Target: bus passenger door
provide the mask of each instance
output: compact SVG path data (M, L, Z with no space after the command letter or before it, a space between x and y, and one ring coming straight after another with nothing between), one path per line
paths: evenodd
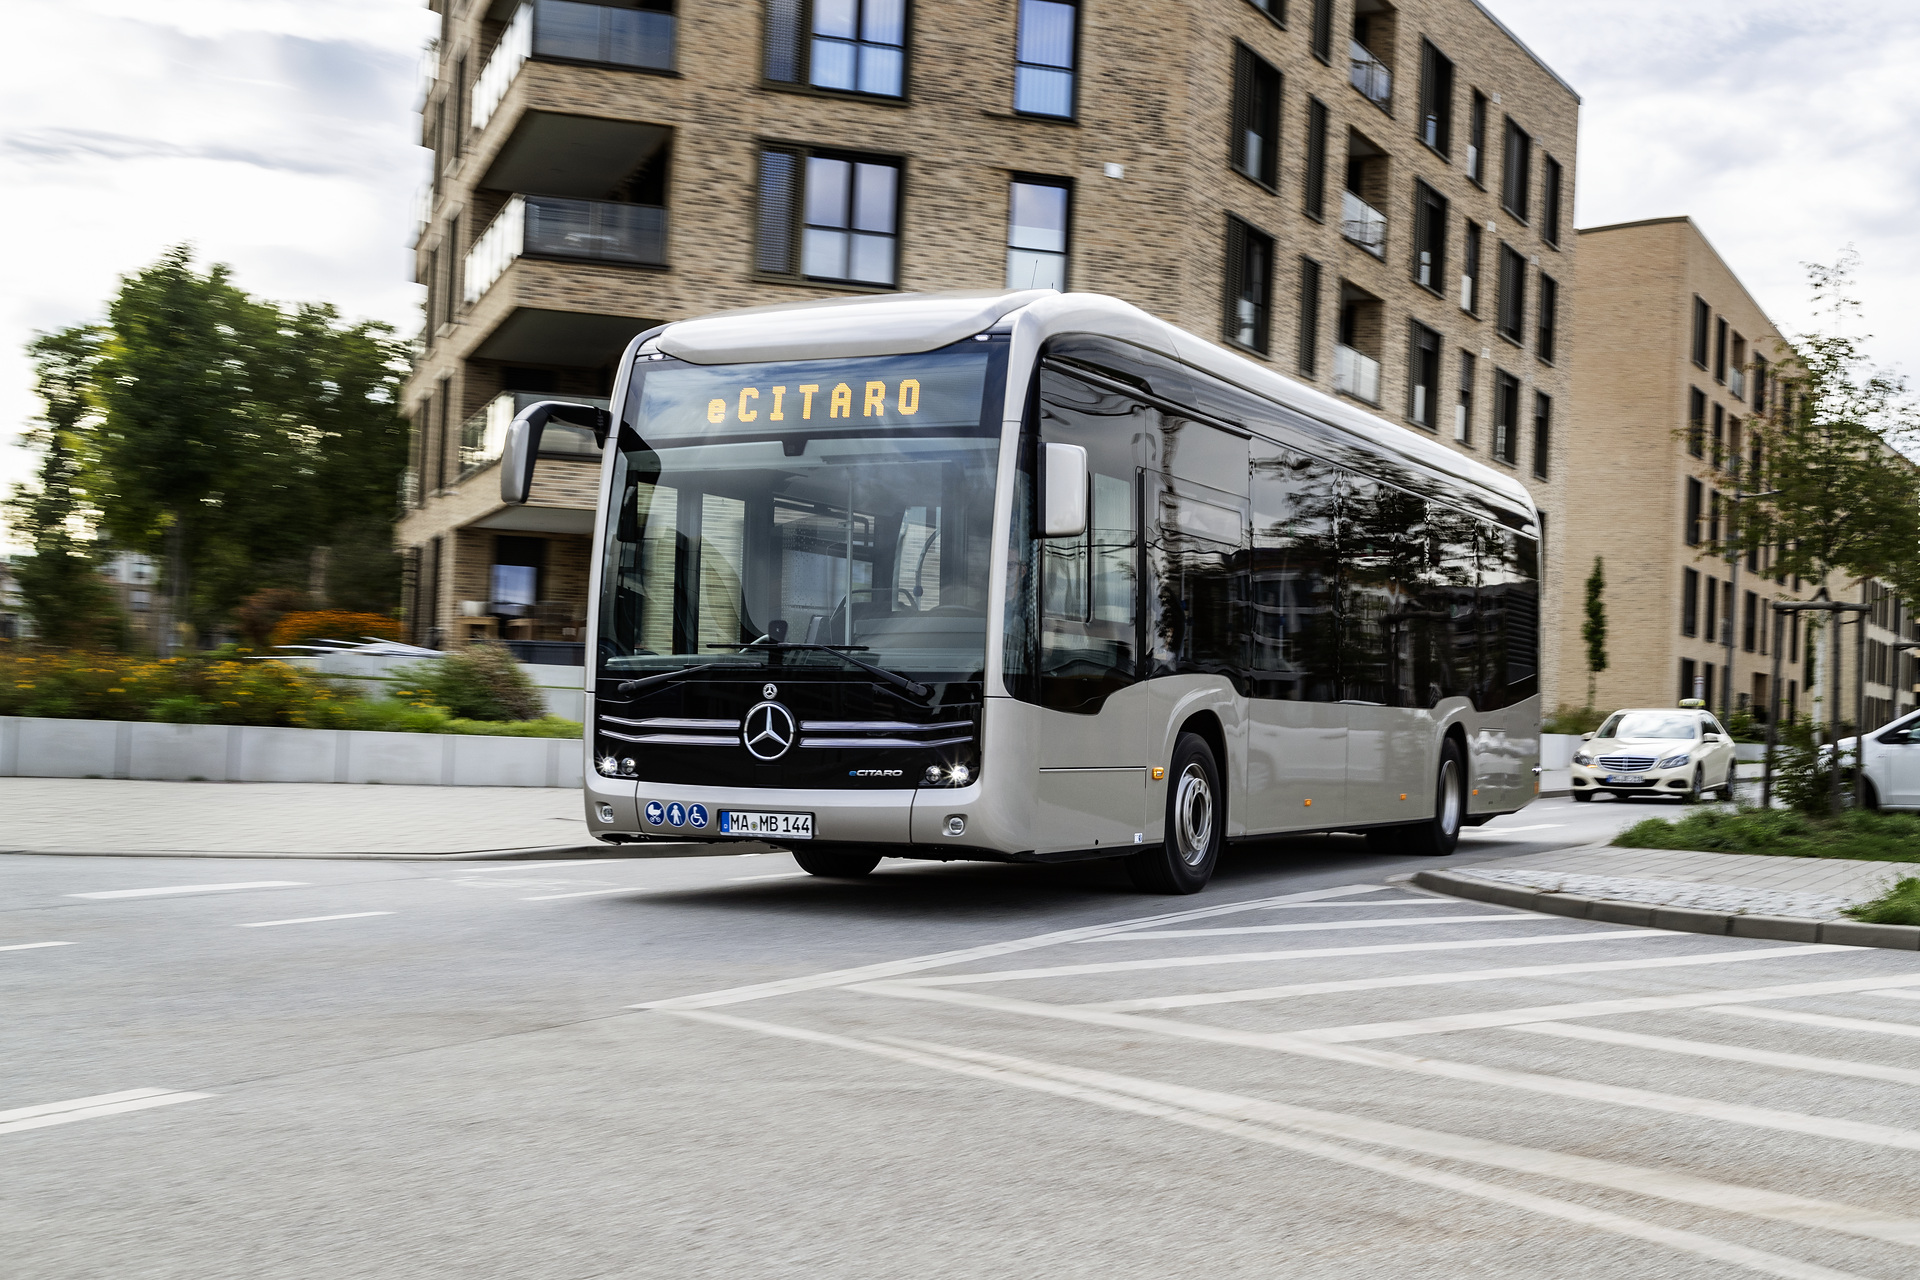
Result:
M1252 638L1246 812L1248 831L1278 831L1335 825L1346 818L1347 719L1339 698L1336 595L1340 572L1335 537L1338 505L1337 470L1325 462L1258 438L1251 441L1250 488L1252 523L1250 606Z

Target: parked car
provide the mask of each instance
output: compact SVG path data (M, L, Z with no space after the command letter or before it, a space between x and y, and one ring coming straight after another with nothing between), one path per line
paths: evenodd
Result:
M1731 798L1735 771L1735 748L1730 735L1704 707L1684 704L1677 708L1636 708L1619 710L1609 716L1597 732L1584 735L1582 745L1572 758L1571 783L1575 801L1589 801L1602 792L1621 798L1654 794L1694 803L1713 791L1723 800ZM1916 762L1920 764L1920 748L1916 749Z
M1867 734L1864 748L1865 802L1866 808L1903 809L1920 809L1920 711L1915 711ZM1849 777L1857 739L1850 737L1840 739L1841 762ZM1831 759L1831 747L1823 747L1819 756L1823 768Z

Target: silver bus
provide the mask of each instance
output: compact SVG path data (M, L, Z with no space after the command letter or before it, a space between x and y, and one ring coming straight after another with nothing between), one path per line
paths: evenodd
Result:
M1463 828L1523 807L1537 792L1540 520L1523 487L1508 476L1107 297L1046 291L860 297L715 314L642 333L624 353L608 409L543 402L515 419L501 468L503 499L525 502L546 421L590 427L604 444L587 651L585 807L598 839L676 855L745 840L787 848L812 875L862 877L884 857L1044 862L1119 857L1141 890L1191 894L1207 884L1226 841L1310 831L1360 832L1379 851L1445 855Z

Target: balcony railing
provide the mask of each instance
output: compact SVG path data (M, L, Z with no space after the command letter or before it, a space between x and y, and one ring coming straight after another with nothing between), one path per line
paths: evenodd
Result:
M1392 71L1358 40L1351 40L1350 45L1350 81L1354 87L1376 104L1384 108L1389 105L1392 86Z
M1333 383L1334 389L1373 404L1379 403L1380 372L1381 367L1378 361L1342 344L1336 344Z
M470 305L478 301L516 258L530 256L633 265L664 265L667 218L664 207L539 196L514 196L472 246L466 258L464 300Z
M495 397L463 424L460 439L460 479L497 462L503 450L507 429L520 410L544 399L606 407L611 403L603 398L564 396L531 392L505 392ZM596 461L601 453L590 429L556 421L549 421L543 430L540 448L540 456L576 457Z
M535 57L563 59L650 70L672 70L677 36L675 14L563 0L530 0L519 7L472 89L471 118L476 129L485 127L526 60Z
M1386 230L1386 218L1351 191L1343 191L1342 208L1342 229L1345 237L1377 257L1384 257Z

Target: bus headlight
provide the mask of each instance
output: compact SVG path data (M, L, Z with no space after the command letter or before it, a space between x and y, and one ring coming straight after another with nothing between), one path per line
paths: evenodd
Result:
M930 787L957 787L966 786L972 779L973 774L970 766L964 762L950 765L929 765L925 771L920 785Z

